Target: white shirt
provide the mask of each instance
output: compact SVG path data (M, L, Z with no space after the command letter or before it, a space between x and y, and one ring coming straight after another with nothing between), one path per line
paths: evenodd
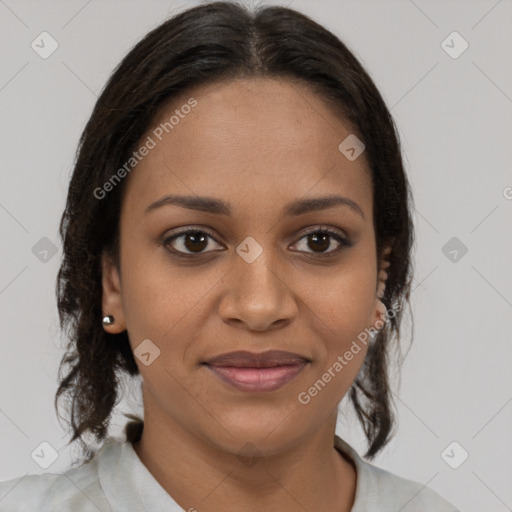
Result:
M58 474L27 475L0 483L0 512L139 512L143 511L160 512L185 512L156 480L138 457L131 443L109 437L90 462ZM461 512L432 490L419 483L405 479L362 460L354 449L336 435L334 444L337 449L347 455L354 461L357 474L355 501L351 512Z

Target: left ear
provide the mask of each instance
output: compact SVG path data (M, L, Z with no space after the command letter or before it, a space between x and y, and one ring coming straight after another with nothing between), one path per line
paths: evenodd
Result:
M375 304L371 322L373 328L377 330L381 330L386 322L386 307L381 299L384 295L386 283L388 277L387 268L391 265L387 258L391 252L391 245L386 245L383 249L379 264L379 269L376 289L375 298Z

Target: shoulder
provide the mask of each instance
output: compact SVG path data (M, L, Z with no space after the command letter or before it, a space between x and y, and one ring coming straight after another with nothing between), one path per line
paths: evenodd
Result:
M461 512L433 490L424 484L401 477L388 471L365 462L368 468L368 472L371 476L369 483L372 487L372 492L375 498L379 497L379 502L389 503L389 505L399 506L399 509L405 512L426 512L432 510L439 512Z
M353 512L366 512L382 510L401 510L401 512L429 512L433 509L437 512L460 512L459 510L434 491L424 484L404 478L364 461L353 448L336 435L335 446L354 461L357 471L356 496Z
M36 510L43 510L47 512L63 512L71 510L78 512L90 512L94 511L111 512L111 508L103 494L98 477L98 458L103 449L90 461L78 467L72 468L60 474L48 473L38 475L28 474L9 480L0 482L0 511L5 512L32 512Z

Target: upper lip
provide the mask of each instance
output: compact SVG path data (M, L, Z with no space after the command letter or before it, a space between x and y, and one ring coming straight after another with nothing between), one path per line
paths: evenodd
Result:
M271 350L260 353L252 353L248 351L235 351L219 355L208 360L204 364L215 366L248 367L259 368L264 368L280 366L301 364L311 361L307 358L295 353L276 350Z

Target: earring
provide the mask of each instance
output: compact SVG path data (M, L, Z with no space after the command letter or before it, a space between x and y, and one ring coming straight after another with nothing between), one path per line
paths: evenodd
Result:
M383 298L386 286L386 283L388 276L386 269L392 264L388 261L384 261L381 265L379 271L379 282L377 290L377 295L376 308L379 314L380 319L381 323L385 323L386 319L387 309L385 305L381 299ZM387 248L382 255L386 256L391 252L391 248Z
M388 277L388 273L385 269L391 264L389 262L385 262L381 267L379 271L379 282L377 290L377 296L378 300L383 298L386 286L386 282Z
M104 326L108 326L113 324L114 322L114 317L111 315L106 315L108 316L104 316L102 322Z
M379 299L377 302L376 307L378 313L380 318L381 322L385 323L386 319L387 311L387 309L384 303Z

